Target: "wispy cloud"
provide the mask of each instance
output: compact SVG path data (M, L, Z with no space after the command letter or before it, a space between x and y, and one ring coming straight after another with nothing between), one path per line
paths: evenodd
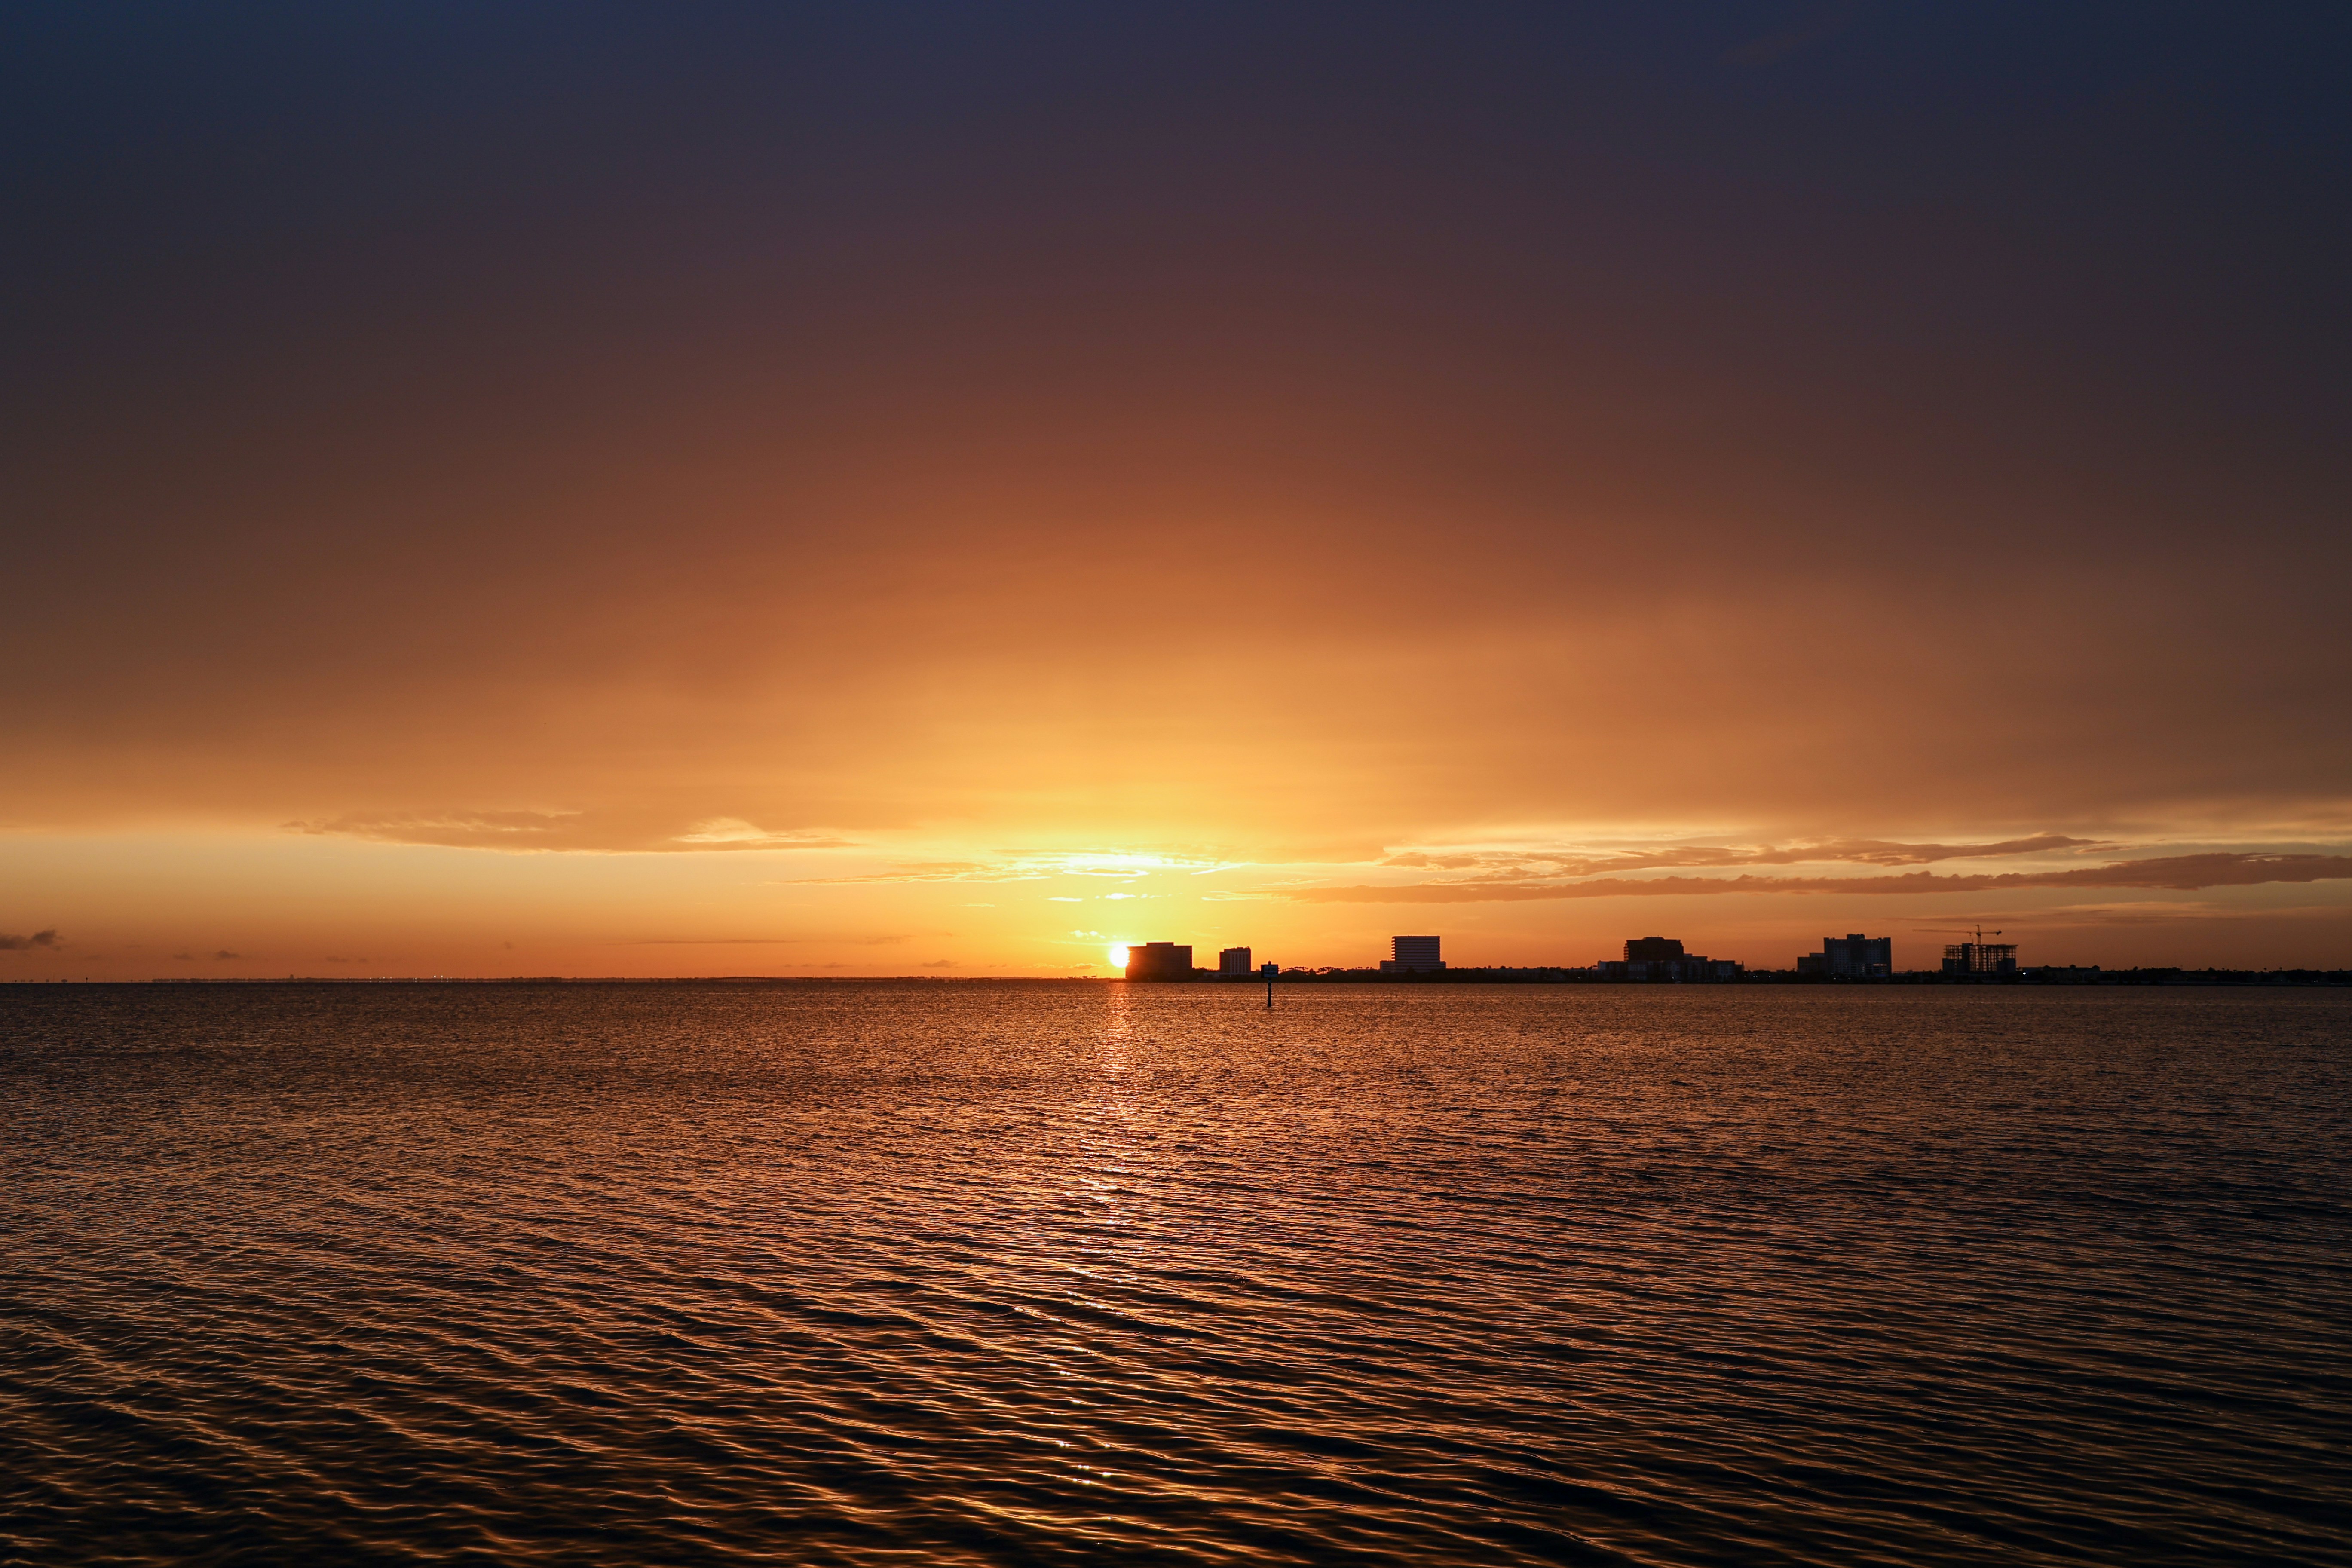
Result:
M770 832L740 818L720 817L698 823L691 832L674 836L672 843L695 847L733 848L839 848L851 847L850 841L825 833L800 831Z
M1924 872L1876 877L1606 877L1570 882L1483 879L1402 885L1309 888L1286 892L1286 898L1307 902L1396 903L1448 903L1732 893L1944 894L2017 889L2083 887L2191 890L2208 888L2352 879L2352 855L2213 853L2125 861L2104 866L2043 871L1951 875Z
M492 810L444 810L345 816L331 819L288 822L285 830L310 835L351 837L381 842L515 852L625 853L682 853L736 850L835 849L854 847L852 841L827 831L813 829L772 830L738 816L713 816L681 824L678 819L648 813L604 813L567 810L499 809Z
M1820 864L1851 864L1891 867L1975 858L1997 858L2117 849L2119 845L2044 833L2022 838L1975 844L1912 843L1867 839L1810 840L1781 846L1672 846L1639 848L1507 848L1400 852L1377 862L1388 868L1478 872L1507 880L1542 876L1569 878L1654 869L1681 869Z
M1243 863L1202 857L1113 851L1009 853L990 858L901 862L874 872L842 877L798 879L797 885L965 882L998 883L1042 880L1054 876L1074 876L1131 881L1160 873L1201 874L1234 868Z
M877 872L841 877L795 879L791 885L837 885L939 882L969 882L999 883L1044 879L1048 872L1003 863L964 860L901 863Z
M910 934L888 934L860 936L845 936L829 934L740 937L683 937L638 939L623 945L640 946L663 946L812 945L815 944L876 946L898 944L913 940Z
M582 813L526 811L448 811L376 815L350 815L329 820L288 822L286 830L315 836L341 836L384 841L472 847L550 848L565 847L565 841L579 831L584 818Z
M46 929L28 935L0 934L0 952L17 952L42 949L55 950L62 945L62 940L56 929Z

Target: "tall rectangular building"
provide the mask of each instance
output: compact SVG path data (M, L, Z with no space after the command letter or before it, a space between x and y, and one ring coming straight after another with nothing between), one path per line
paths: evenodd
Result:
M1192 979L1192 951L1190 945L1159 942L1128 947L1125 979L1142 981L1176 981Z
M1219 956L1219 973L1224 975L1247 974L1251 973L1251 950L1247 947L1237 947L1222 950Z
M1440 955L1441 939L1434 935L1420 936L1400 935L1392 938L1392 959L1381 963L1381 969L1385 973L1421 973L1443 971L1445 966Z
M1850 933L1844 938L1824 937L1822 952L1800 958L1797 972L1835 978L1857 979L1885 977L1892 974L1891 938L1871 938L1859 933Z

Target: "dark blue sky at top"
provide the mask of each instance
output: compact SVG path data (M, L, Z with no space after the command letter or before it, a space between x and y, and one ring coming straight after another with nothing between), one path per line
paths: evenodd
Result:
M1510 473L1548 439L1531 408L1622 420L1634 447L1684 436L1723 454L1727 486L1951 489L2068 498L2086 542L2210 526L2218 509L2278 546L2309 547L2341 513L2347 387L2352 14L2333 6L2026 5L1221 6L13 6L0 25L8 456L31 523L152 517L164 489L247 496L236 527L272 529L263 475L457 465L488 426L518 454L612 440L696 410L705 427L817 419L847 404L872 420L957 420L981 404L1139 405L1213 426L1220 384L1362 405L1369 428L1452 428L1432 439Z

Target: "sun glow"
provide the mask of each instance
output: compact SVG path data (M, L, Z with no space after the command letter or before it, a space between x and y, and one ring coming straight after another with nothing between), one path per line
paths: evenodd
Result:
M1124 970L1128 962L1129 952L1127 946L1115 944L1108 948L1108 952L1110 967Z

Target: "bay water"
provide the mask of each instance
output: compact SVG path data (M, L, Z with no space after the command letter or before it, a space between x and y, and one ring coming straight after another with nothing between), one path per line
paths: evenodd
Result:
M0 986L0 1563L2352 1563L2352 992L1404 984L1255 986L1011 983Z

